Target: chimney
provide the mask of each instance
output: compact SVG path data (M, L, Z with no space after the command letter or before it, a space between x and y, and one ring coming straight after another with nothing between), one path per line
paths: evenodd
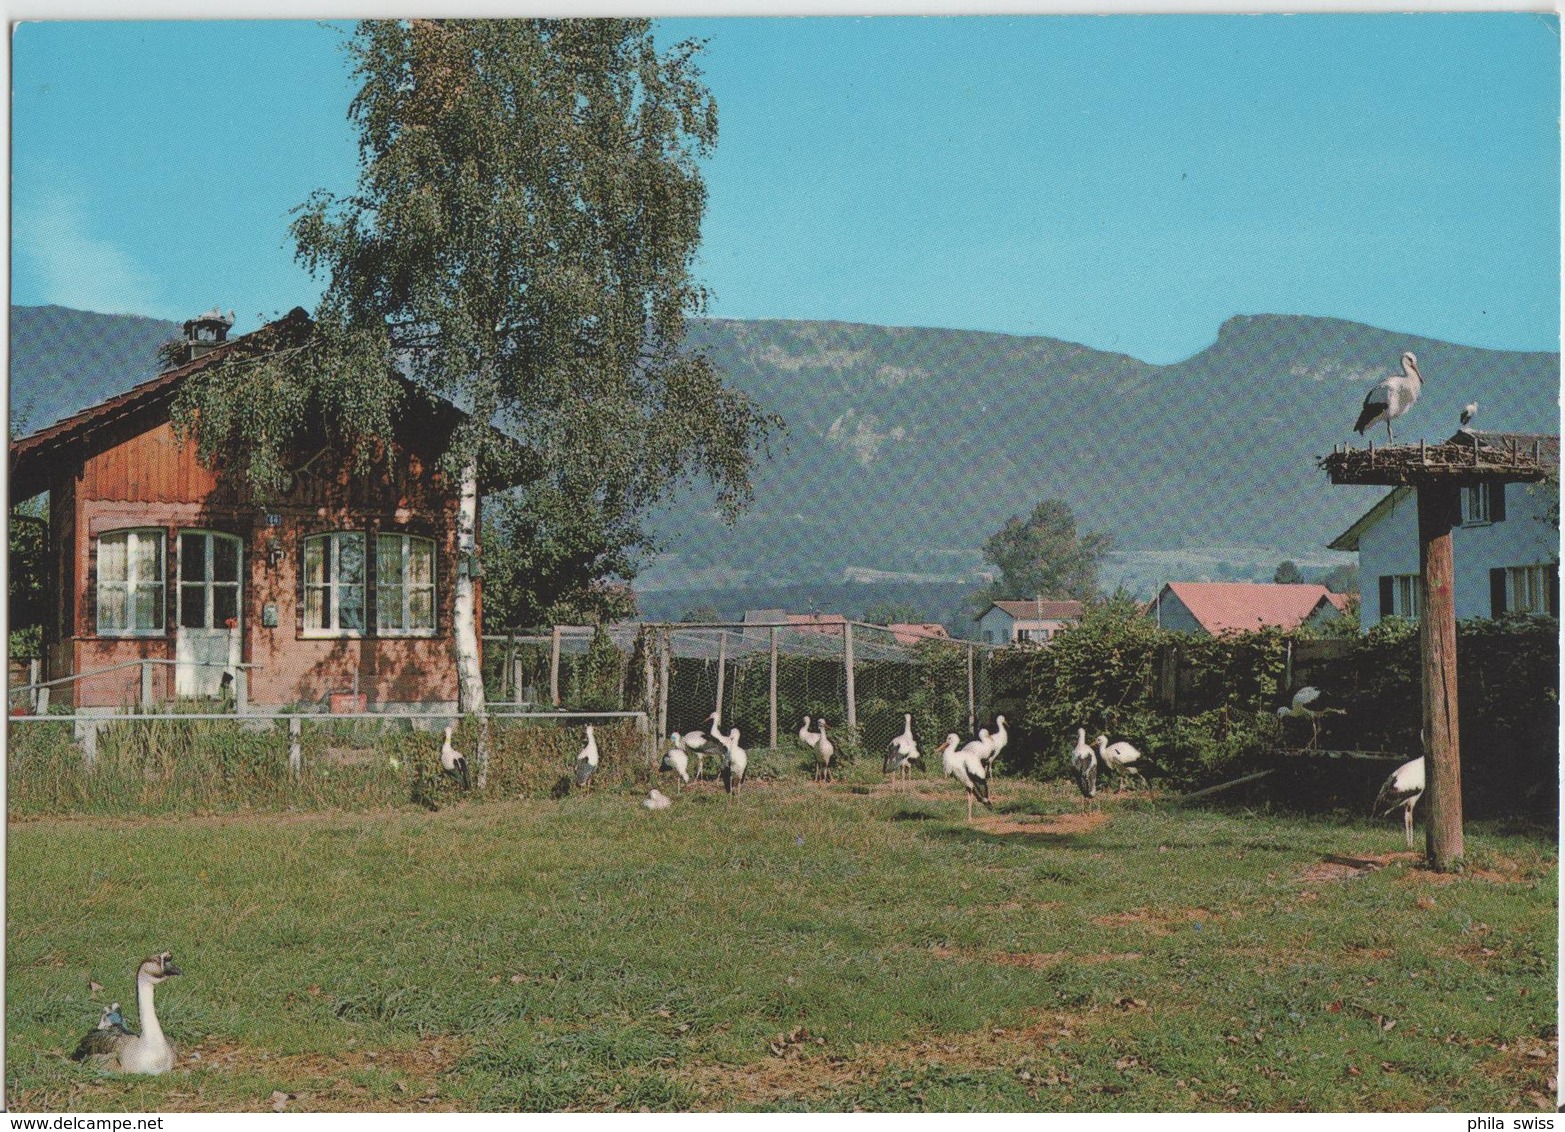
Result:
M214 350L226 341L227 333L235 321L235 315L232 311L225 317L219 308L215 308L183 323L185 338L183 362L190 362Z

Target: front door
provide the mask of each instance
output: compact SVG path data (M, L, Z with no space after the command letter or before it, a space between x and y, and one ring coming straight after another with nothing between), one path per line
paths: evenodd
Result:
M224 672L234 675L241 658L241 631L239 617L241 543L238 537L212 532L186 531L179 535L179 613L176 634L175 694L184 697L215 697L222 693Z

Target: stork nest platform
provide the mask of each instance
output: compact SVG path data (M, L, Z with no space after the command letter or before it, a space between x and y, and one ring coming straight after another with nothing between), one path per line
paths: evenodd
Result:
M1537 482L1558 474L1557 457L1539 439L1526 444L1513 437L1465 432L1439 444L1418 443L1377 448L1371 441L1366 449L1344 446L1317 460L1334 484L1409 485L1440 483L1460 484L1478 481Z

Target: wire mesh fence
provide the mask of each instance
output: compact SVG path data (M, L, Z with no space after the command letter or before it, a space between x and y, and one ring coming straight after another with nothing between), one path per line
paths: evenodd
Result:
M702 624L638 623L496 634L485 637L486 692L494 702L542 704L580 710L645 710L659 736L708 729L714 712L725 729L739 728L742 742L751 747L788 747L807 719L813 732L821 719L846 759L863 750L880 751L903 729L905 716L911 716L915 734L927 748L951 730L968 737L993 709L987 698L994 647L945 637L913 627L889 628L827 616L800 621L762 621Z

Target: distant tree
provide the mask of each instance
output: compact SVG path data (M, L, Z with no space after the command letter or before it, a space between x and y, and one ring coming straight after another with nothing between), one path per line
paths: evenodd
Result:
M686 610L680 619L683 623L712 623L721 620L719 612L713 605L699 605Z
M1355 595L1359 593L1359 570L1357 564L1350 563L1335 567L1323 576L1322 582L1330 592Z
M1273 576L1273 582L1279 584L1297 585L1303 583L1304 579L1297 565L1291 559L1281 563L1277 568Z
M871 604L865 608L864 620L870 623L883 625L897 623L923 623L926 619L912 603L891 601L879 601Z
M994 600L1032 598L1090 600L1097 596L1099 570L1111 546L1111 536L1101 532L1078 533L1074 514L1067 504L1057 499L1040 502L1025 520L1013 515L982 547L985 561L999 568L999 578L976 595L980 610Z

